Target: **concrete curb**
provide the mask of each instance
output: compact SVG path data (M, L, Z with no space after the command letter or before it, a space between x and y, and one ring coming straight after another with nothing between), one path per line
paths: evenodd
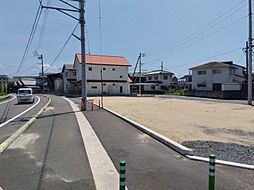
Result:
M250 165L239 163L227 161L221 160L215 160L215 163L222 165L224 165L228 166L241 168L246 169L254 170L254 165ZM209 162L209 158L202 157L189 155L186 155L186 157L192 160L200 161L205 162Z
M141 131L156 139L157 140L162 143L174 150L185 156L186 155L192 155L192 150L170 139L150 129L146 128L146 127L135 122L113 111L109 109L104 107L103 109L104 109L109 112L113 114L123 120L127 122Z
M13 134L1 144L0 145L0 154L5 150L7 149L9 145L10 145L29 127L48 106L51 102L51 98L49 96L45 96L48 98L48 101L46 105L35 115L25 124L20 128Z
M193 156L193 151L190 149L164 136L157 133L152 130L145 127L121 115L109 109L104 107L103 109L114 115L127 122L133 126L140 130L159 141L176 151L189 159L196 161L209 162L209 158L201 157L197 156ZM254 165L251 165L233 162L221 160L215 160L216 163L222 165L246 169L254 170ZM94 104L98 106L98 105L94 103Z

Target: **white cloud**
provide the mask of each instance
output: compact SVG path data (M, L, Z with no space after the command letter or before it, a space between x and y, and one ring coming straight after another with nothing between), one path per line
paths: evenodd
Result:
M4 65L0 64L0 68L4 67L2 66Z
M53 69L57 69L57 66L51 66L48 64L44 64L44 68L46 69L50 68Z

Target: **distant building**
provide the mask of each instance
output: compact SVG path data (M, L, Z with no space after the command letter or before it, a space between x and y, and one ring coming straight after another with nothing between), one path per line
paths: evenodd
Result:
M125 58L121 56L95 55L86 55L86 65L87 87L87 94L91 96L94 95L99 95L102 93L106 95L120 95L129 94L130 90L129 89L129 84L128 69L131 65ZM82 87L82 73L81 58L81 54L75 54L74 69L76 69L76 83L80 94L81 93Z
M159 70L155 71L149 72L144 75L146 78L146 82L142 85L144 86L143 89L144 93L162 93L174 91L176 88L178 80L175 75L174 73L162 70Z
M7 87L8 83L8 76L6 75L0 75L0 81L2 89L8 88Z
M178 86L179 88L183 88L185 90L191 90L191 85L192 87L191 83L192 85L192 75L184 75L184 76L178 79Z
M242 82L246 79L244 78L245 72L245 67L239 65L233 64L232 60L227 62L212 62L195 67L189 69L192 71L192 90L195 91L240 91Z
M213 98L230 99L245 99L247 95L247 87L246 72L246 68L242 66L234 64L231 60L226 62L211 62L191 68L190 69L192 72L192 79L190 91L186 91L183 93L187 96L193 96Z
M54 92L57 94L62 94L64 90L63 89L64 85L63 84L62 73L48 73L47 75L48 81L49 91Z
M44 87L44 91L49 91L48 86L47 77L48 76L44 75L44 83L42 83L42 76L14 76L13 79L14 83L15 81L15 85L17 89L20 88L25 88L23 87L31 88L35 91L33 92L41 92L42 84Z
M63 85L64 93L71 94L77 94L78 92L78 90L76 84L76 76L77 78L76 70L73 66L73 64L64 64L62 70Z

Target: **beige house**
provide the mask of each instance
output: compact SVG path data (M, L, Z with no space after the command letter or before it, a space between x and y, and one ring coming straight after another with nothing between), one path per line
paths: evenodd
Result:
M64 64L62 70L63 85L63 89L65 94L74 94L78 93L77 88L75 83L76 81L76 70L73 66L73 64Z

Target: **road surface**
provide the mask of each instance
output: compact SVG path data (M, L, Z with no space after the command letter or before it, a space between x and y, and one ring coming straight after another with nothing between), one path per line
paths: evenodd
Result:
M21 189L31 190L34 189L83 189L92 190L96 189L93 175L93 171L88 160L87 149L84 145L77 120L73 111L68 102L61 97L57 96L52 96L52 102L35 123L8 148L4 153L0 155L0 185L4 190ZM183 190L201 190L208 189L208 164L202 162L192 161L182 156L113 115L103 110L99 111L97 107L92 111L87 111L83 113L90 123L97 136L111 160L115 168L119 171L119 160L127 160L127 185L129 190L166 190L170 189ZM253 190L254 184L254 171L216 165L216 189L223 190L229 189L236 190L240 189L245 190ZM76 103L80 104L80 98L69 98ZM103 160L101 152L97 152L99 159ZM104 189L113 189L111 186Z
M24 124L36 114L47 102L48 101L46 97L41 95L35 95L35 100L33 104L18 104L16 98L12 98L3 102L1 102L0 107L0 144L16 131ZM12 119L16 117L18 117L16 119L12 120ZM11 95L14 96L16 95Z

